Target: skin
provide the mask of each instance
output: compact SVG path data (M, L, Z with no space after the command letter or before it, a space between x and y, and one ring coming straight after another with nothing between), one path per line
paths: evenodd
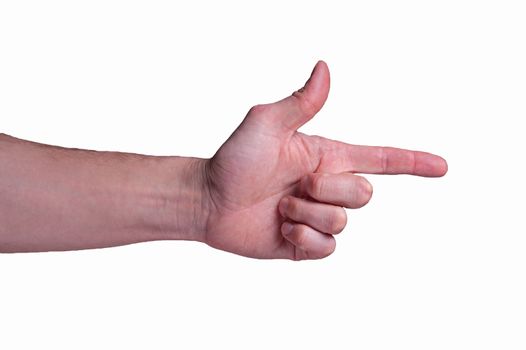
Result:
M305 86L288 97L275 103L254 106L234 132L211 159L175 157L157 157L115 152L97 152L49 146L21 140L5 135L0 136L0 252L15 252L86 249L165 239L200 241L218 249L253 258L318 259L330 255L335 249L335 236L346 226L346 208L360 208L371 199L372 185L357 173L392 174L407 174L430 177L443 176L447 171L447 163L440 157L428 153L385 147L358 146L301 133L296 130L311 119L323 106L329 93L330 80L328 66L321 60L315 67Z

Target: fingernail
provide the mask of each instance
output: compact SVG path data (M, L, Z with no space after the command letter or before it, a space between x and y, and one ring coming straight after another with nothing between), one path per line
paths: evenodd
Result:
M309 77L305 83L304 86L297 90L296 92L301 93L303 93L305 91L305 87L309 84L309 82L312 78L320 62L321 61L318 61L311 72L310 76Z
M287 235L290 234L291 230L292 230L293 226L292 224L288 222L284 222L281 228L281 230L283 235Z
M313 68L311 72L310 78L313 76L321 61L318 61Z
M303 88L301 89L304 89L306 85L307 85L314 75L316 70L318 66L318 63L317 63L312 70L310 75L308 79L305 83Z

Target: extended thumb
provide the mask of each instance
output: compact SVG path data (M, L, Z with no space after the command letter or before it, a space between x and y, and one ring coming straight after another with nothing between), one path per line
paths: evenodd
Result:
M325 62L320 60L315 66L310 77L302 88L296 91L290 96L273 104L275 113L276 121L281 127L288 131L294 131L313 118L316 113L322 108L328 96L330 87L330 75L328 67Z

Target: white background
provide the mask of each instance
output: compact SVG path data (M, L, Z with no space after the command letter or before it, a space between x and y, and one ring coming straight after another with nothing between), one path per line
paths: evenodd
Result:
M349 212L349 226L339 238L336 254L324 260L307 262L261 261L240 257L191 242L155 242L108 249L60 253L0 255L0 346L4 349L38 348L101 349L113 348L190 349L194 348L453 349L526 349L526 237L524 198L526 90L526 12L522 1L259 1L196 1L179 4L173 1L0 1L0 132L40 142L90 149L210 157L242 119L251 105L278 100L303 85L317 59L327 60L332 72L332 91L324 110L301 130L353 143L389 145L436 152L448 159L450 172L442 179L370 176L376 192L367 208Z

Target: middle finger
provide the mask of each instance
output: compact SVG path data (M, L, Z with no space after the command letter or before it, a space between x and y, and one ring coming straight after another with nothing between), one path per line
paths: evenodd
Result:
M349 208L360 208L369 202L373 191L372 186L364 177L348 173L333 174L321 173L312 173L306 175L301 179L300 186L300 190L316 200L322 202Z

